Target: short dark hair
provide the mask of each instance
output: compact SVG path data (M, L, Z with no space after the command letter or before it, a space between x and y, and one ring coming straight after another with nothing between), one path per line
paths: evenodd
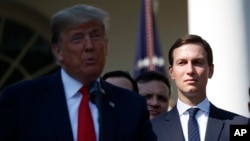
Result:
M131 76L129 73L130 72L120 70L116 70L114 71L106 72L103 76L102 78L105 80L108 78L115 77L123 77L128 79L132 84L133 90L138 93L138 87L136 82Z
M176 41L171 47L168 54L169 65L173 66L173 53L174 49L175 49L183 45L191 43L197 44L201 44L204 49L205 49L207 57L208 64L210 67L213 63L213 55L212 50L208 42L199 36L197 35L188 34L190 35L185 35L182 37L177 39Z
M169 79L164 74L154 71L147 71L149 72L145 72L141 74L137 77L135 79L136 82L139 83L143 83L148 82L154 80L161 81L166 84L169 89L169 96L171 96L171 87Z

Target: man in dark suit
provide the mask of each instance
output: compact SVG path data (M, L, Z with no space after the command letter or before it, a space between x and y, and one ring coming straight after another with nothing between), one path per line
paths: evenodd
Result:
M85 5L77 5L61 10L52 17L51 29L52 35L52 51L61 67L59 71L54 74L32 80L23 81L5 88L2 92L0 99L0 141L80 141L82 136L85 132L79 132L84 130L89 131L92 127L91 137L96 141L155 141L156 137L152 130L152 127L149 118L149 114L146 107L146 99L131 91L116 87L99 79L104 67L107 53L107 38L106 34L107 22L107 13L93 6ZM78 124L89 115L89 121L84 124ZM85 130L87 124L93 125ZM82 103L86 106L82 109ZM89 96L91 101L88 101ZM90 114L83 113L83 111ZM89 134L83 136L88 136Z
M245 117L239 115L219 108L213 105L208 99L206 95L206 87L208 79L212 77L214 69L213 61L213 57L212 50L209 44L203 39L199 36L195 35L185 35L177 40L172 46L169 51L169 72L170 76L175 82L177 88L178 98L177 103L172 110L161 115L152 120L153 129L157 135L159 141L182 141L187 140L191 141L191 129L196 132L194 138L198 140L204 141L229 141L230 135L230 125L237 124L248 124L249 120ZM196 108L198 112L194 116L194 120L189 122L189 119L193 119L189 115L190 108Z

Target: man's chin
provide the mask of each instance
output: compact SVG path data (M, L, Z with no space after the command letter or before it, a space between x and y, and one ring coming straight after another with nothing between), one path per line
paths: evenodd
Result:
M197 94L197 89L191 89L185 92L187 96L192 97L192 96L196 96Z
M195 87L190 87L185 91L188 93L196 93L197 92L197 88Z

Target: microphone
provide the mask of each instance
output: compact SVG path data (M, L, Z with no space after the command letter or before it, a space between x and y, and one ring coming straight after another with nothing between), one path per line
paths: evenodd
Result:
M99 94L100 88L99 83L95 81L91 81L89 84L89 90L90 98L91 102L97 105L98 101L97 97Z
M103 101L103 96L105 92L103 88L102 87L101 83L102 80L99 81L101 82L96 81L91 81L89 84L89 89L90 101L93 103L97 105L99 117L98 116L99 126L100 136L99 140L102 141L103 141L103 112L102 108L103 103L102 99Z
M97 106L101 106L100 103L102 98L105 93L104 89L102 87L101 83L102 80L99 81L101 82L96 81L91 81L89 84L89 90L90 98L91 102L97 105Z

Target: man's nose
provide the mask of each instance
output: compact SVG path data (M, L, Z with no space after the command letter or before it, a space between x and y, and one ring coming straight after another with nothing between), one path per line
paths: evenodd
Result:
M84 45L85 49L89 50L93 48L93 40L92 39L89 35L85 37L84 40Z
M150 104L153 105L158 105L158 101L157 97L153 96L150 100Z
M191 62L187 64L187 74L193 74L194 70L194 67L192 63Z

